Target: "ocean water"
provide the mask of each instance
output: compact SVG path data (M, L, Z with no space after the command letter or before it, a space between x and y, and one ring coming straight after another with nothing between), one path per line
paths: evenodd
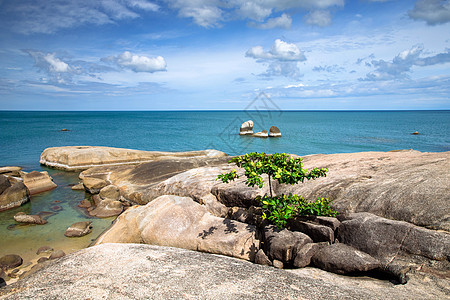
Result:
M426 152L450 151L450 111L274 111L247 110L243 111L173 111L143 112L20 112L0 111L0 166L22 166L24 171L47 170L58 185L58 189L31 197L31 202L20 207L0 213L0 256L11 253L19 254L28 262L37 262L36 249L45 244L69 253L85 247L112 223L113 218L99 219L89 217L77 204L88 195L83 192L71 190L70 185L78 182L78 174L50 169L39 165L39 157L44 149L50 147L78 145L107 146L145 150L180 151L215 149L234 155L255 151L270 153L285 152L301 155L369 151L386 151L400 149L413 149ZM250 119L254 121L254 131L268 130L273 125L280 127L282 138L262 139L239 135L240 124ZM82 238L66 238L63 233L73 222L93 220L94 232ZM48 224L39 226L33 225L18 225L13 219L13 215L20 211L32 214L41 213L47 215ZM421 134L412 135L416 130ZM60 131L64 128L70 131Z

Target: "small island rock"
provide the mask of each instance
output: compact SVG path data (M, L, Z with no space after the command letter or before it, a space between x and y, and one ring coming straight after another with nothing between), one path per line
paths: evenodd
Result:
M253 137L266 138L269 136L267 131L265 130L263 130L263 131L252 134Z
M77 222L71 225L66 231L64 235L67 237L79 237L84 236L88 234L92 231L92 222L90 221L86 221L82 222Z
M269 131L269 137L281 137L281 132L279 128L275 126L272 126Z
M240 135L252 135L253 133L253 121L251 120L249 120L241 124L240 131Z
M413 135L417 135L421 134L417 131L416 131L411 134Z

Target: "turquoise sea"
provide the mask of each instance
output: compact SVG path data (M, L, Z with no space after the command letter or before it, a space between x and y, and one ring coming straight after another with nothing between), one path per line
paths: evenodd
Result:
M58 189L31 197L31 202L18 208L0 213L0 256L11 253L17 253L27 261L35 262L38 258L34 252L41 246L47 245L70 252L86 247L111 223L112 219L96 219L90 217L76 205L86 196L84 192L72 191L69 185L79 182L76 173L48 169L39 165L40 154L47 147L75 145L109 146L144 150L177 151L216 149L234 155L255 151L271 153L278 152L288 152L300 155L368 151L386 151L400 149L413 149L426 152L450 151L450 111L283 111L279 110L265 111L255 109L244 111L161 111L123 112L46 112L0 111L0 166L22 166L24 171L47 170L58 185ZM240 124L250 119L254 121L254 131L268 130L273 125L280 127L282 138L260 139L239 135ZM82 238L71 239L64 237L64 230L73 223L82 220L93 220L94 232ZM48 224L40 226L30 225L23 226L16 224L12 217L21 210L31 214L43 213L47 216ZM412 135L416 130L421 134Z

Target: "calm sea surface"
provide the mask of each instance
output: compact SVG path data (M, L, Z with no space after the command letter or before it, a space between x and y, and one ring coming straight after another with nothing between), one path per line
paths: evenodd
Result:
M40 153L48 147L76 145L108 146L143 150L182 151L209 149L217 149L233 155L254 151L271 153L286 152L302 155L325 153L372 151L386 151L398 149L413 149L426 152L450 151L450 111L366 111L340 112L242 111L113 112L16 112L0 111L0 166L15 165L23 167L24 171L47 170L58 185L58 189L32 197L31 202L21 207L0 213L0 256L10 253L17 253L27 261L37 261L36 251L40 246L49 245L56 249L62 249L68 253L85 247L111 223L112 219L93 219L76 206L85 196L84 192L72 191L69 184L78 183L77 174L49 169L39 166ZM280 127L283 138L261 139L238 135L240 124L250 119L254 121L254 131L268 130L273 125ZM18 226L12 217L21 210L31 214L43 212L52 213L47 219L49 223L41 226L30 225ZM73 223L84 220L93 220L94 232L84 237L70 239L63 236L65 229ZM410 135L417 130L421 135ZM62 132L63 128L70 130Z

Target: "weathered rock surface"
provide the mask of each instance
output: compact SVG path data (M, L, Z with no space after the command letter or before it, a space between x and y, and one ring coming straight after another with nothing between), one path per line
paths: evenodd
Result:
M302 268L307 266L311 263L311 258L317 253L320 248L318 244L316 243L309 243L297 248L295 258L293 262L293 266L298 268Z
M45 149L41 155L40 162L41 164L60 169L75 171L84 170L95 166L108 165L134 164L159 160L166 159L196 157L219 157L226 156L225 153L215 150L209 150L182 152L168 152L146 151L107 147L79 146L68 146L66 147L55 147Z
M8 270L9 269L15 268L21 265L23 261L21 257L19 255L13 254L9 254L1 257L0 258L0 269Z
M85 190L84 187L83 183L79 183L77 184L73 186L72 185L72 190Z
M32 195L51 190L56 188L57 186L52 180L52 178L47 174L49 173L45 171L41 172L33 171L29 173L27 173L22 175L24 185L27 187L30 192L30 195Z
M42 218L40 215L28 215L23 212L19 212L14 216L14 220L17 222L22 223L34 224L39 225L43 225L47 223L47 221L43 219Z
M249 120L241 124L240 131L240 135L249 135L253 134L253 121L251 120Z
M105 218L119 215L123 210L123 206L121 202L119 201L108 199L104 199L106 200L101 200L95 208L88 213L92 216L94 216L100 218Z
M120 198L120 191L118 187L114 185L109 185L107 186L102 188L99 193L99 196L103 199L119 200Z
M412 299L448 299L449 282L445 280L437 280L427 277L413 276L406 285L394 285L388 282L369 278L346 277L311 268L291 270L281 270L250 263L242 260L181 249L139 244L105 244L82 250L50 263L42 269L12 284L0 289L0 297L7 299L83 299L177 299L182 298L205 299L275 299L287 297L295 299Z
M267 130L262 130L264 131L253 133L252 136L254 137L265 138L269 137Z
M208 212L205 207L195 202L191 198L165 195L157 198L145 206L131 207L116 220L113 226L101 235L95 243L99 244L112 242L119 243L137 243L141 242L154 245L169 246L235 257L252 261L260 245L255 236L256 228L250 225L214 216Z
M88 234L92 231L92 222L90 221L86 221L82 222L77 222L68 227L64 235L67 237L79 237L84 236Z
M255 256L255 261L253 261L257 264L269 266L273 265L272 264L272 263L268 257L263 250L264 249L259 249Z
M65 256L66 255L64 251L62 250L57 250L53 252L52 252L48 259L51 260L57 259Z
M333 229L327 226L313 223L301 220L301 218L296 218L298 219L289 220L289 228L290 230L302 232L312 238L313 241L317 243L320 242L325 242L334 243L335 238Z
M281 230L272 225L264 227L264 243L265 251L268 255L270 259L274 260L278 260L284 263L290 264L297 254L297 250L304 246L305 244L314 242L310 237L300 232L293 232L286 229Z
M450 182L449 178L450 152L432 153L424 153L406 150L394 152L368 152L305 156L303 161L306 168L318 167L317 168L327 167L329 171L326 178L321 178L293 186L287 185L276 185L275 190L277 194L293 192L312 200L318 197L328 197L334 200L332 204L340 213L369 212L386 218L404 221L433 229L441 229L450 231L450 220L449 216L450 206Z
M356 213L348 215L339 228L338 239L342 242L376 257L385 258L390 261L396 256L402 253L423 256L435 260L450 260L450 233L443 231L438 231L426 229L403 221L398 221L386 219L369 213Z
M270 130L269 131L269 137L282 137L281 132L279 128L275 126L271 126Z
M92 194L98 194L102 188L103 188L110 184L105 180L99 178L87 177L85 178L83 178L83 184L86 191Z
M0 211L10 209L22 205L30 200L30 195L28 190L22 182L18 182L5 189L1 195L0 193Z
M7 176L1 175L0 176L0 195L8 188L12 185L11 184L9 181Z
M345 274L357 272L366 272L380 267L381 265L379 261L368 254L358 250L345 244L337 243L322 248L316 252L312 258L314 265L324 270L339 274Z
M19 177L21 176L21 172L22 168L21 167L11 166L8 166L4 167L0 167L0 175L5 175Z

